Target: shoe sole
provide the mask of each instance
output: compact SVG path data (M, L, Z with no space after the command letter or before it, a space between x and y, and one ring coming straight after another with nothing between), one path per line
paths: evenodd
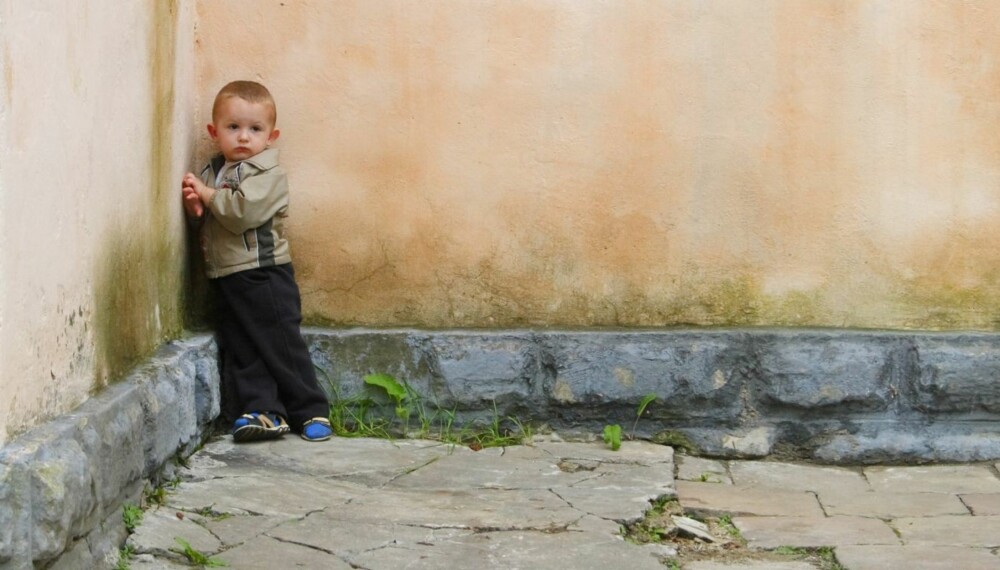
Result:
M246 425L236 429L232 434L234 442L242 443L275 439L279 438L289 431L286 426L282 426L271 428L250 424L252 425Z
M311 442L318 442L330 440L333 434L322 437L316 438L312 438L308 437L304 434L300 434L300 437L305 440Z

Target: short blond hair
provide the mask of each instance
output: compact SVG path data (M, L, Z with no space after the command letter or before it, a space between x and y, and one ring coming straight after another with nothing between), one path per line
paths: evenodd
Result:
M238 97L248 102L263 104L270 108L272 125L276 124L276 105L272 96L266 87L256 81L238 80L226 84L218 93L213 104L212 115L213 122L215 121L221 105L225 100L234 97Z

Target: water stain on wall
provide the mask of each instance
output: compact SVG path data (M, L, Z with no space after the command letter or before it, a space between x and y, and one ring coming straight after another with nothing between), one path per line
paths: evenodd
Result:
M176 185L170 178L172 171L174 84L174 68L177 14L176 1L151 1L150 72L151 111L148 198L143 211L132 214L130 221L109 229L98 259L94 284L95 390L122 377L127 370L157 347L165 339L180 334L183 275L183 256L171 220L171 213L178 208Z

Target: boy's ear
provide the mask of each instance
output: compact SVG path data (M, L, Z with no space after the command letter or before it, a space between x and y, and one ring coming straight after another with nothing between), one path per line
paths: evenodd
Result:
M213 141L217 140L218 136L218 134L214 124L210 123L208 124L207 125L207 130L210 136Z
M274 142L279 138L280 134L280 130L278 129L273 129L270 134L267 143L269 145Z

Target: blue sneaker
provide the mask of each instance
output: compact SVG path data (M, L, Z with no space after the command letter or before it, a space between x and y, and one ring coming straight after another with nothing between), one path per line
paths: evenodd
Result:
M282 417L276 414L266 412L262 413L252 412L239 417L234 423L232 434L234 441L238 443L275 439L289 432L290 428Z
M331 425L327 418L317 417L304 422L302 430L301 437L307 441L316 442L329 440L333 433Z

